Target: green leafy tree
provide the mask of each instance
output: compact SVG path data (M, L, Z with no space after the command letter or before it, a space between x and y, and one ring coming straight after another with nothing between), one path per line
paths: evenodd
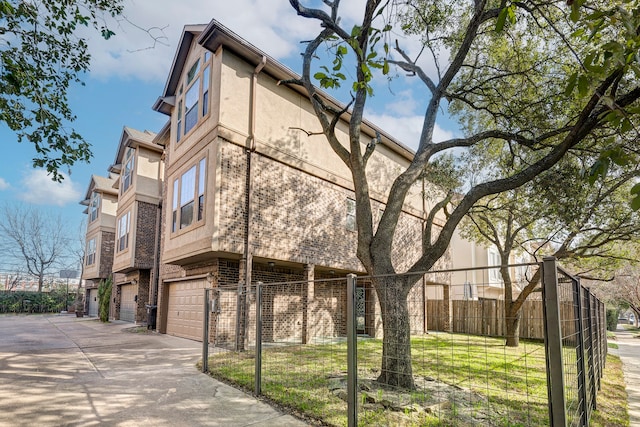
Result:
M598 280L607 280L622 263L630 262L633 256L629 251L629 242L634 243L640 239L640 218L627 202L631 183L640 173L635 164L591 184L583 177L584 166L574 159L568 158L523 187L480 200L468 213L469 220L462 229L468 238L493 245L500 255L500 272L504 286L504 292L507 346L519 346L520 311L527 298L539 286L541 273L538 269L528 277L519 278L520 292L514 295L515 278L513 269L508 266L517 254L529 254L528 260L541 261L542 256L553 256L567 264L579 275ZM485 160L494 164L497 156L484 154Z
M99 282L98 291L99 313L99 317L102 322L109 322L109 312L112 290L112 278L110 277Z
M41 0L37 1L1 0L0 6L0 120L16 133L18 142L28 142L34 144L36 155L33 159L33 166L46 168L54 180L60 181L62 177L59 172L60 167L69 167L78 161L88 161L91 156L90 146L79 133L67 126L76 118L68 105L68 88L74 83L80 82L80 76L89 70L90 60L87 42L77 31L82 27L94 27L106 40L115 34L107 26L106 19L120 14L123 8L121 0Z
M406 196L437 156L449 151L495 144L529 152L524 162L513 156L515 167L507 175L486 178L480 173L460 197L442 197L426 220L421 256L405 273L428 271L446 253L455 229L471 208L482 198L520 187L554 165L598 130L607 127L621 134L633 131L640 96L638 58L640 16L637 1L615 0L589 2L588 9L578 0L567 6L567 0L538 3L489 0L448 0L366 1L360 22L350 27L340 17L340 0L326 1L319 8L307 7L297 0L289 0L298 15L320 23L319 35L305 45L301 79L283 83L303 86L329 145L350 171L356 198L357 256L368 273L374 276L373 284L379 300L383 325L383 354L378 382L413 389L407 295L419 276L415 275L396 276L391 249ZM366 167L378 141L362 141L363 115L375 81L388 78L392 67L408 72L423 84L422 98L427 104L414 158L406 169L398 175L387 194L386 208L376 228L374 222ZM437 117L446 107L463 124L464 136L436 143L433 138ZM316 89L315 83L329 90L347 83L351 93L345 108L333 104ZM424 48L415 56L390 39L397 33L419 38ZM348 120L348 140L340 140L336 128L341 119ZM437 228L434 219L446 207L446 222ZM333 56L330 64L319 50L326 45ZM429 74L418 60L428 61L436 72Z

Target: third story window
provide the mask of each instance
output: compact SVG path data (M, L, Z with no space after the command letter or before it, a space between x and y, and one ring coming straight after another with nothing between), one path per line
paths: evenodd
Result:
M100 195L99 193L93 192L91 197L90 204L89 215L90 217L89 222L91 222L97 219L99 211L100 201Z
M122 193L126 192L131 185L132 181L134 164L134 154L135 150L128 146L126 153L125 151L124 168L122 174Z
M210 64L211 58L211 54L207 51L203 58L199 58L191 65L183 83L181 84L177 94L178 102L177 106L176 129L176 141L179 142L183 136L189 133L198 123L200 119L209 113L211 68Z

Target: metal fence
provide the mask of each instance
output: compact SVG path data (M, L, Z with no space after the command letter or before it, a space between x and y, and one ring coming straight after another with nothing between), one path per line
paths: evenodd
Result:
M545 326L545 340L521 340L518 347L508 347L483 324L497 324L490 311L456 312L451 304L440 305L439 322L450 325L479 323L475 334L435 331L429 326L429 296L444 289L438 282L446 272L426 273L418 278L405 276L332 278L307 281L254 284L250 290L232 283L211 290L211 320L204 319L210 330L204 334L212 343L213 355L203 351L207 369L215 376L270 399L308 418L317 419L329 425L483 425L587 425L595 400L606 354L604 306L572 277L560 270L549 260L544 267L544 305L527 315ZM467 282L451 285L446 292L455 292L454 286L468 286Z

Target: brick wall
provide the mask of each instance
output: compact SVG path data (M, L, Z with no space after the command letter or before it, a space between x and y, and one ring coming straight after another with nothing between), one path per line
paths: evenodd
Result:
M115 233L103 231L101 234L100 262L98 273L98 277L103 278L107 278L112 272L113 261L115 245Z
M252 215L252 239L254 256L291 261L303 264L311 264L362 272L362 266L356 256L357 233L346 229L347 198L354 198L353 192L255 153L251 159L254 170L254 207ZM246 152L243 148L220 139L221 172L220 189L220 243L222 252L243 253L245 213ZM405 269L420 256L421 240L421 219L403 213L399 221L393 247L394 263L399 271ZM377 221L382 204L373 202L374 221Z
M134 267L141 269L149 269L153 268L157 229L157 213L158 207L154 204L138 201L137 204L137 217L135 235L135 252Z

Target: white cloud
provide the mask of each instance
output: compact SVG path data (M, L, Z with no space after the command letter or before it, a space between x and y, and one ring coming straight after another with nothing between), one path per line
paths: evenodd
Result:
M6 182L6 180L0 177L0 191L7 190L10 186L8 182Z
M33 169L28 172L21 181L22 191L18 198L28 203L43 205L47 205L64 206L69 203L77 203L80 199L82 195L77 184L72 181L70 177L63 174L64 178L62 183L54 182L45 170L37 169Z
M173 0L137 1L129 0L125 5L124 15L126 20L121 19L114 29L117 35L108 40L104 40L95 31L88 34L92 56L91 73L93 77L104 79L111 77L137 78L146 81L165 81L184 25L197 24L207 24L214 18L227 27L277 59L282 59L292 55L299 50L299 41L310 38L319 31L319 24L297 16L288 2L268 2L257 0L237 0L230 2L215 2L208 0L195 0L188 2L177 2ZM154 36L167 36L154 46L154 41L150 34Z
M402 117L395 116L387 114L369 114L365 117L387 132L397 140L414 150L417 149L418 143L422 128L424 117L415 115ZM446 140L454 137L454 133L441 127L436 123L434 130L433 141L438 142Z

